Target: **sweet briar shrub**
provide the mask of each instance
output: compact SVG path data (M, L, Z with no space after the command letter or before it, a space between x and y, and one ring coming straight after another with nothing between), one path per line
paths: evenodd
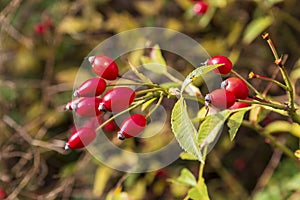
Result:
M219 0L133 1L104 0L98 1L37 1L1 0L1 55L0 102L1 106L0 163L0 198L15 199L185 199L199 198L199 190L207 197L205 190L207 183L210 199L299 199L299 161L294 162L300 155L298 140L299 134L298 124L293 122L299 112L299 55L299 1L267 0L243 1L238 0L226 1ZM141 53L132 52L117 59L119 70L108 56L118 56L112 47L109 52L98 53L85 60L96 79L88 80L87 75L77 86L78 92L72 91L79 64L91 49L108 38L124 31L145 26L159 26L185 33L201 43L212 57L222 56L231 60L233 70L221 75L224 82L229 78L239 78L246 83L249 91L247 99L238 99L230 108L217 108L215 102L205 101L205 96L212 93L191 76L186 78L187 88L199 85L201 93L196 94L199 109L194 109L198 115L189 115L189 102L196 102L184 88L181 94L182 83L171 83L174 90L167 84L156 83L141 87L130 87L135 93L133 100L123 111L105 110L102 99L109 90L126 85L113 85L123 76L127 58L137 67L141 64ZM155 172L130 174L108 168L104 162L95 162L88 150L76 149L93 147L101 135L100 130L115 144L134 150L146 152L171 138L176 143L182 143L186 150L177 161ZM169 127L155 137L141 138L155 123L151 122L151 109L157 105L167 105L169 119L166 123L168 127L172 124L177 140ZM263 40L257 37L265 30L270 30L280 52L288 54L288 60L284 54L280 65L286 66L289 76L281 76L285 68L276 67ZM135 113L145 117L146 125L140 134L136 132L123 140L118 138L122 122ZM193 69L180 64L181 60L163 51L164 57L170 67L187 76ZM224 128L215 136L209 128L209 124L222 124ZM85 120L77 127L73 127L72 114ZM207 3L206 12L198 7L199 14L194 12L197 2ZM125 156L118 159L108 158L127 163L132 160ZM294 101L296 112L290 106L289 93ZM144 53L146 59L154 60L147 49ZM144 127L145 121L142 116L139 120L140 130ZM291 87L286 84L286 77L290 80L294 93L289 92ZM205 69L205 64L198 62L195 67ZM141 84L146 82L148 74L144 73L144 81L136 80ZM114 72L106 74L105 66ZM124 125L123 132L132 128ZM157 95L151 100L143 97ZM122 111L132 114L123 117ZM203 72L194 72L196 77ZM187 48L186 52L192 52L192 48ZM104 109L99 111L100 103ZM218 84L215 89L223 88ZM135 120L126 120L127 124ZM135 41L128 45L135 46ZM222 72L221 68L213 70ZM244 75L239 77L235 72Z
M73 132L66 144L65 149L77 149L87 147L96 137L96 132L125 113L130 112L130 116L123 120L120 127L114 126L112 134L122 142L128 142L141 134L147 126L147 120L164 99L175 99L176 102L172 109L170 119L172 131L179 144L184 151L180 157L185 160L195 160L199 162L199 176L195 177L192 172L184 168L178 178L169 180L174 184L180 184L189 188L185 199L209 199L208 191L203 177L203 171L206 158L221 134L224 127L227 126L229 138L233 142L241 125L252 129L267 139L271 145L276 147L293 160L299 159L299 153L289 148L276 139L272 134L284 131L295 137L300 137L300 117L294 94L294 84L287 72L282 57L279 57L269 34L265 33L263 37L267 42L274 55L275 62L284 81L280 81L250 72L248 77L244 77L238 73L238 66L234 66L228 57L218 55L213 57L187 75L183 81L173 78L174 83L169 86L152 82L142 72L138 72L134 66L130 65L139 80L131 80L131 84L113 83L111 79L116 79L118 74L118 66L111 58L101 55L96 55L89 59L96 75L107 80L107 84L102 84L98 93L98 81L103 79L95 79L97 84L86 84L90 79L83 83L76 91L76 96L82 91L87 91L89 97L81 97L81 100L74 99L66 105L66 110L71 110L84 117L97 117L108 114L109 118L97 125L86 127L81 127ZM200 86L194 86L195 80L204 75L212 72L219 75L227 75L218 88L203 95ZM268 89L255 88L250 82L262 80L281 88L285 91L289 101L283 102L274 100L268 94ZM154 45L151 50L149 56L142 59L143 65L152 61L159 64L166 76L171 77L166 68L166 63L158 45ZM199 112L196 118L191 119L189 115L187 101L196 101L199 105ZM283 117L264 126L260 122L265 118L265 112L278 114ZM235 166L240 170L246 167L244 161L239 160ZM160 73L153 64L154 68L148 65L147 69L155 73ZM193 94L187 91L191 87L200 89ZM130 86L143 85L142 89L133 90ZM96 63L94 58L100 58L101 62ZM103 87L107 87L108 91L103 94ZM155 106L151 109L147 109L151 104ZM95 71L95 66L102 69ZM104 72L109 75L103 77ZM112 78L109 74L114 74ZM201 112L204 108L206 112Z

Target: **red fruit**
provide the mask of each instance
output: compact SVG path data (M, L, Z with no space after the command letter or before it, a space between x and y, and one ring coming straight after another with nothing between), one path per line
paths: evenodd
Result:
M208 8L208 4L204 2L200 1L198 1L193 7L193 12L198 15L201 15L205 14Z
M39 35L43 35L45 33L46 29L45 25L41 23L37 23L34 27L34 29L35 33Z
M109 122L103 127L103 130L110 133L111 132L113 132L117 130L117 126L114 120L113 120Z
M217 89L213 91L205 96L205 100L206 102L211 104L217 108L221 109L225 109L230 107L234 104L236 99L234 94L231 92L224 89Z
M246 99L248 96L249 91L246 83L241 79L234 77L230 77L221 83L221 88L226 89L228 91L232 92L236 97L236 99Z
M118 76L118 67L116 63L111 58L104 56L92 56L88 58L88 59L92 66L94 72L99 76L105 79L110 80L115 80Z
M135 93L131 88L125 87L118 87L110 90L103 96L102 102L99 107L98 109L102 111L119 112L129 107L133 101L135 97Z
M78 102L83 98L78 98L74 99L70 102L67 103L64 109L67 110L72 110L76 109Z
M94 130L90 128L83 127L81 128L80 128L76 131L72 133L68 140L68 141L65 146L65 149L79 149L85 147L91 143L96 137L96 134Z
M232 67L232 63L231 62L227 57L223 56L215 56L211 58L207 61L207 65L223 64L223 65L213 70L215 73L220 74L227 74L231 71Z
M76 104L75 109L74 109L77 114L83 117L94 117L99 115L102 114L102 111L98 110L98 108L100 104L102 101L102 99L95 97L82 97L78 103Z
M233 110L246 107L250 106L250 104L243 102L236 102L228 109Z
M106 81L101 78L91 78L82 83L75 91L73 95L77 97L89 97L98 96L102 94L105 91L106 87Z
M138 114L134 114L127 118L123 121L120 127L120 131L118 133L118 137L120 140L124 140L126 138L134 137L138 135L145 129L147 122L146 123L146 118L142 115Z
M110 133L116 131L118 127L114 120L113 120L109 122L105 125L104 126L102 129L106 132ZM104 116L98 116L97 119L97 126L96 128L102 124L107 120L110 119Z

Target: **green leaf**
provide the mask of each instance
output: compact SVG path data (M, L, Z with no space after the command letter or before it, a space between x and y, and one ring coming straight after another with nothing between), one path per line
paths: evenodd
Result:
M189 84L201 76L211 71L216 68L217 68L223 64L218 64L216 65L207 65L201 66L192 71L185 79L183 83L182 82L181 93L183 93L183 92Z
M227 125L229 128L229 132L230 140L233 141L233 139L234 139L239 128L240 127L243 120L245 113L249 110L243 109L245 110L241 110L236 112L230 116L228 122L227 121Z
M202 178L201 177L200 184L196 185L198 186L196 187L191 188L188 192L188 195L191 199L196 200L207 200L211 199L209 198L206 184L204 183L204 179Z
M268 134L276 133L281 132L288 132L295 136L300 138L300 125L296 123L289 123L291 122L276 120L278 121L273 122L269 124L265 128L265 132Z
M102 167L98 167L98 170L97 168L94 181L93 190L93 196L98 197L100 197L103 193L104 190L106 186L112 171L112 169L104 166L100 166Z
M197 132L195 128L188 115L186 104L186 103L183 97L181 97L176 103L173 108L171 116L171 124L172 130L179 144L186 152L190 153L196 157L197 157L199 161L204 162L202 156L202 155L196 142L196 138Z
M150 57L146 57L146 56L141 57L141 61L143 65L143 67L155 73L160 74L166 74L167 72L167 66L166 62L161 53L160 47L157 45L155 45L152 49L150 55Z
M256 38L260 35L261 35L263 31L269 27L273 22L273 18L270 16L265 16L258 18L251 21L249 25L247 26L245 31L244 34L243 41L245 44L249 44Z
M231 111L227 109L213 115L208 115L202 123L199 128L198 133L198 144L200 144L200 149L203 149L203 147L208 145L215 141L215 140L220 132L226 120L229 116L231 112Z
M183 160L198 160L198 158L191 154L186 152L182 152L180 155L180 158Z
M164 69L161 70L167 70L166 67L167 65L165 60L162 55L160 48L158 44L156 44L152 49L150 56L151 56L151 60L163 66L164 67L166 68Z
M184 168L183 168L180 175L177 179L173 180L173 182L187 186L195 187L197 186L197 182L194 176L188 169Z
M138 71L136 67L129 62L129 65L131 69L139 79L143 81L145 83L149 84L153 84L152 81L143 74Z

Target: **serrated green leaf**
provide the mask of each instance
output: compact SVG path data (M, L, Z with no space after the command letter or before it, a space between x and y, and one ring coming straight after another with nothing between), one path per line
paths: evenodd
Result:
M197 185L197 182L194 176L188 169L184 168L183 168L180 175L177 179L173 180L173 182L187 186L194 187L198 186Z
M199 188L194 187L192 188L188 191L188 195L190 199L195 200L208 200L210 199L207 193L207 188L206 190L206 194L201 192L199 189ZM205 187L206 189L206 184Z
M198 160L196 156L195 158L195 156L191 154L186 152L182 152L180 155L180 158L183 160Z
M229 128L229 132L230 140L233 141L233 139L234 139L239 128L240 127L243 120L245 113L249 110L242 110L238 111L231 115L228 120L227 125Z
M263 31L269 27L273 22L273 18L269 16L265 16L255 19L252 21L250 23L246 28L246 29L244 33L243 41L245 44L249 44L256 38L260 35L261 35Z
M203 147L204 147L214 142L218 135L220 133L224 123L229 116L231 112L230 110L224 110L220 112L213 115L208 115L202 123L199 128L198 133L198 139L197 143L200 144L200 148L203 149Z
M201 66L192 71L185 79L182 84L181 91L182 94L183 92L190 83L194 81L193 80L197 79L198 77L203 75L222 65L223 64L219 64L215 65L207 65Z
M197 132L195 128L188 115L186 104L186 103L183 97L181 97L176 103L173 108L171 116L171 124L172 130L179 144L186 152L190 153L196 157L197 157L199 161L204 162L202 156L202 155L196 142L196 138Z

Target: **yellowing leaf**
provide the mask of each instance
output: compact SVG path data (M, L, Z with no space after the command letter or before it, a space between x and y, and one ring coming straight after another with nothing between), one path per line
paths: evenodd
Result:
M125 12L121 13L111 13L108 20L105 24L106 29L109 30L114 31L118 33L128 30L136 28L140 27L139 26L138 22L136 21L134 17L132 17L129 13Z
M62 20L58 26L58 31L62 33L73 34L78 33L86 29L87 25L86 21L82 18L77 17L67 16Z
M160 11L163 5L163 1L159 0L155 0L153 1L135 1L135 3L134 4L138 11L144 15L148 15L150 16L159 14Z
M250 22L250 23L247 27L244 33L243 41L245 44L249 44L256 38L261 35L263 31L269 27L273 22L273 17L267 16L262 16L264 17L257 18Z
M112 171L112 169L104 166L100 166L96 171L95 177L94 181L93 194L95 197L100 197L102 194L106 186Z

